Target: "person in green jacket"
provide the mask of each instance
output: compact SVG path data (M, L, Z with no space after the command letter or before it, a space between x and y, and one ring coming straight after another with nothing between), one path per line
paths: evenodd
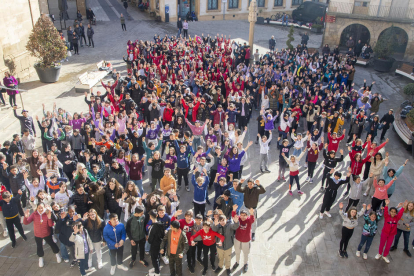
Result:
M159 150L162 144L162 139L158 139L158 143L157 147L153 142L149 142L147 147L145 140L145 137L142 138L143 142L143 147L146 153L146 163L148 170L149 183L152 183L152 175L151 177L152 171L152 167L149 165L148 160L151 158L153 158L154 152Z
M398 178L401 174L404 168L407 164L409 160L408 158L403 165L396 171L394 170L396 169L388 169L388 165L389 161L387 160L385 160L385 165L383 169L383 178L385 182L384 186L385 185L386 185L395 177L397 177ZM388 196L389 199L391 197L395 190L396 185L396 181L394 181L392 185L388 188L387 192ZM385 202L384 200L383 205L385 208Z
M61 150L62 146L62 141L65 140L66 135L65 135L64 131L60 128L57 130L60 130L61 133L59 137L57 131L53 131L52 133L53 137L49 136L48 133L48 128L45 128L44 134L43 137L47 140L49 141L49 147L50 149L52 144L56 144L57 147L59 151Z
M146 241L145 228L145 221L144 208L140 206L136 206L134 215L129 218L126 225L126 231L127 235L130 240L131 244L131 260L129 266L131 269L134 265L136 260L137 251L139 245L140 261L139 261L144 267L148 267L148 262L144 259L145 255L145 245Z

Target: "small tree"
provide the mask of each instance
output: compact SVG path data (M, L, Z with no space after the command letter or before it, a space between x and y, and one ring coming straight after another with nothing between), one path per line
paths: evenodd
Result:
M38 20L35 25L29 37L29 40L25 48L31 53L31 56L38 58L38 63L34 66L38 66L42 68L46 68L56 66L59 61L65 58L67 49L65 44L61 38L57 30L51 21L46 15L42 15Z
M394 27L393 26L384 31L384 32L379 38L373 50L375 54L376 57L380 59L387 59L394 53L396 45L396 39L394 31Z
M413 101L414 99L414 83L409 83L411 84L406 85L403 90L406 95L411 97L411 101Z
M414 124L414 109L411 109L407 114L407 118L411 124Z
M294 40L293 33L294 35L294 28L292 24L289 30L288 38L286 42L287 47L291 50L294 48L292 44L292 43Z

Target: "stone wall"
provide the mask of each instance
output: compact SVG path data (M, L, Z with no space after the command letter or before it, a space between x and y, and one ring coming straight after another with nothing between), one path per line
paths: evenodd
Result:
M323 41L323 45L328 44L332 49L334 45L339 45L342 32L345 28L352 24L360 24L366 26L370 33L370 43L373 48L376 43L381 32L388 28L392 26L401 28L401 29L405 30L408 36L408 41L406 51L404 56L404 60L408 61L412 61L414 57L414 28L411 26L412 22L405 20L400 20L400 22L385 20L381 18L377 18L369 17L365 18L353 15L346 15L330 14L336 16L336 23L328 23L327 22Z
M39 0L15 0L11 1L1 1L0 10L0 28L3 32L0 32L0 79L2 79L5 71L10 71L18 78L23 79L27 78L35 72L33 66L35 60L30 56L25 47L34 24L35 24L40 15Z

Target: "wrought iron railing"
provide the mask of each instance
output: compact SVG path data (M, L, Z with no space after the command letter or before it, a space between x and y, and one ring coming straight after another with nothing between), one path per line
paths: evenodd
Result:
M330 2L328 10L330 12L336 13L364 15L372 17L377 17L395 19L414 19L414 8L402 7L380 6L378 5L356 6L354 3L334 2Z

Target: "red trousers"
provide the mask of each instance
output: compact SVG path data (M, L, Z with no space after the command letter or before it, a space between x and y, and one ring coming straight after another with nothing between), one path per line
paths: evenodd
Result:
M382 232L381 234L380 241L379 251L378 253L385 257L388 256L389 252L393 242L395 235L391 235L387 233ZM384 248L385 245L385 250Z

